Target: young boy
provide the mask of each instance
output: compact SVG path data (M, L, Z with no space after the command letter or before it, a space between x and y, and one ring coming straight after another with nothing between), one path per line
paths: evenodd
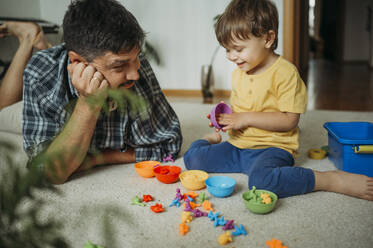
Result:
M341 171L318 172L307 168L293 167L299 144L297 140L299 136L297 126L300 114L305 112L307 100L306 88L295 67L273 51L277 48L278 14L275 6L270 0L233 0L219 19L215 29L217 38L220 44L226 48L227 58L239 67L233 72L231 102L233 114L223 114L217 117L218 123L224 126L222 131L229 131L230 140L221 143L221 136L218 132L206 135L203 139L195 141L184 156L185 165L189 169L201 169L208 172L225 173L246 173L249 178L249 187L255 186L260 189L266 189L276 193L280 197L287 197L306 193L318 190L333 191L373 201L373 178L362 175L348 173Z

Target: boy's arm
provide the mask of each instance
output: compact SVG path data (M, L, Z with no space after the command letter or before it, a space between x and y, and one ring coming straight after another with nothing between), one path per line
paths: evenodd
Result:
M242 112L244 113L223 114L218 116L217 120L220 125L225 125L222 130L226 131L231 129L236 130L244 129L249 127L253 127L269 131L280 132L285 132L289 131L293 129L298 125L300 114L296 113L282 112Z

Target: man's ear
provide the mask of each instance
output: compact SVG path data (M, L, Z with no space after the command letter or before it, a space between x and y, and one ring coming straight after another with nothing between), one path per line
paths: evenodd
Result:
M68 55L72 64L73 63L75 62L78 63L82 62L83 63L87 63L87 61L81 56L77 53L73 51L69 51L68 54Z
M269 47L270 49L275 40L276 36L275 32L272 30L270 30L266 36L266 40L265 47L269 49Z

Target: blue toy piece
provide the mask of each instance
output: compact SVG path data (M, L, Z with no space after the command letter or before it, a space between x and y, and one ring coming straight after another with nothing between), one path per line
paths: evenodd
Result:
M211 210L208 214L208 218L212 221L216 221L214 220L218 219L218 217L220 213L221 212L217 212L215 215Z
M225 219L224 221L224 216L221 216L220 219L218 218L215 219L214 223L214 227L220 226L224 226L226 223Z
M169 206L170 207L175 206L180 207L180 203L178 199L176 197Z
M234 225L235 229L235 232L232 233L233 236L237 236L241 235L241 234L246 236L247 234L247 233L243 225L241 224L239 228L237 225Z
M194 199L187 195L186 195L189 201L192 202L194 201Z

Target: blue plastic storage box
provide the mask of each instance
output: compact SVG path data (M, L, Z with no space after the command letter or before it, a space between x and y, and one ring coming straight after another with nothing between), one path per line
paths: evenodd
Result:
M328 132L328 156L337 168L348 172L367 175L368 176L373 177L373 123L367 122L325 122L324 127Z

